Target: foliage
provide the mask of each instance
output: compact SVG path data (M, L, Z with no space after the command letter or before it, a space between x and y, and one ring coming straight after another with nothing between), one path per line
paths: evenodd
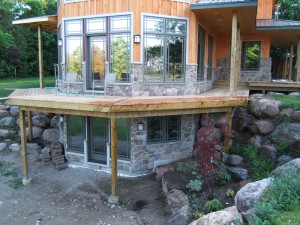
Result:
M176 167L176 171L179 173L184 173L185 172L185 168L184 163L180 162L179 162Z
M217 171L213 171L215 183L219 186L222 186L229 182L231 179L231 177L229 173L223 171L215 170Z
M281 108L291 108L297 111L298 110L300 110L300 97L296 96L282 95L274 95L273 97L277 100L281 102Z
M230 150L230 154L237 154L243 156L248 163L250 164L251 168L251 175L254 180L259 180L268 177L271 171L275 169L276 165L270 161L267 157L259 153L253 146L249 145L245 146L236 146Z
M11 169L10 168L10 167L12 164L2 161L0 161L0 175L5 176L3 177L8 177L9 180L8 181L9 186L15 189L20 188L18 187L22 186L22 179L18 177L18 173L15 170Z
M272 225L287 224L286 221L289 224L299 224L300 218L299 214L300 210L300 174L294 171L290 171L283 176L277 177L270 185L267 191L263 197L255 206L255 215L253 220L249 223L253 225L263 224Z
M192 192L195 191L197 192L201 190L202 188L202 181L200 179L196 179L194 180L190 180L186 187Z
M235 191L232 189L230 188L226 190L226 196L233 198L235 195Z
M277 145L277 151L280 156L286 154L289 148L289 145L285 143L281 142L280 141Z
M221 202L217 199L216 198L214 199L209 201L208 200L204 206L204 209L210 213L211 212L213 212L224 209L224 207Z
M196 210L192 213L192 214L195 220L199 219L205 215L206 214L200 211Z
M300 20L300 4L299 0L278 0L277 3L280 4L279 14L279 18L281 19L296 20Z
M117 39L113 41L113 45L112 52L113 50L112 59L112 72L116 73L118 79L122 79L121 78L122 73L128 73L129 71L128 58L129 60L129 46L127 42L123 39L121 38L117 38Z
M72 72L76 73L76 78L77 80L81 80L82 75L81 72L81 68L82 54L80 46L78 46L71 54L69 58L68 72Z

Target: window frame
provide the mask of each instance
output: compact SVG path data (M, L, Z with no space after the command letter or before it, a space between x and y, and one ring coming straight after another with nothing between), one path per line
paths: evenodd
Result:
M67 152L80 154L84 154L84 141L86 138L86 132L85 117L81 116L73 115L67 115ZM72 148L70 132L70 128L71 124L74 124L71 121L71 117L75 117L73 116L80 117L81 117L82 123L82 128L81 126L82 132L81 130L82 140L82 149L78 149Z
M241 61L241 70L246 72L249 71L259 71L260 69L260 61L262 57L261 58L262 50L262 41L256 40L244 40L243 42L242 40L242 44ZM248 68L246 65L246 51L249 47L248 45L246 46L244 45L248 44L252 44L250 43L256 44L254 43L258 43L260 48L259 51L259 57L257 63L257 68Z

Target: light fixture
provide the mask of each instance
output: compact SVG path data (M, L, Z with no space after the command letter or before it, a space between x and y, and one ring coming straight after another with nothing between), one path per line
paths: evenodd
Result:
M59 46L62 46L63 44L63 42L60 38L57 42L58 47Z
M140 43L141 41L141 35L137 34L135 35L134 36L134 43Z
M139 131L143 131L144 129L144 123L143 122L139 122L138 124L137 122L137 130Z

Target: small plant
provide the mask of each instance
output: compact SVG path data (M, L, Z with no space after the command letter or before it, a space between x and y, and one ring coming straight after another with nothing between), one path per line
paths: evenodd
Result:
M283 155L287 153L289 147L288 144L281 142L277 144L277 151L279 155Z
M203 212L196 210L192 213L192 214L195 220L196 218L196 220L204 216L205 214Z
M204 208L207 212L211 213L209 212L213 212L224 209L224 208L221 202L217 199L212 199L214 200L207 201L205 205L204 204Z
M176 171L179 173L184 173L185 171L185 167L183 163L181 162L177 164Z
M193 192L194 191L198 192L199 191L202 189L202 181L198 179L194 179L196 180L190 180L186 187L190 190L189 191Z
M9 186L13 188L13 189L17 189L23 185L22 180L21 178L16 178L14 179L9 181Z
M226 196L233 198L235 194L235 191L232 189L230 188L226 190Z
M197 198L197 194L195 193L193 193L190 195L191 199L195 200Z
M214 172L214 176L215 176L214 178L216 185L221 186L225 185L227 183L231 180L231 178L230 174L226 172L220 171L218 171L218 170Z

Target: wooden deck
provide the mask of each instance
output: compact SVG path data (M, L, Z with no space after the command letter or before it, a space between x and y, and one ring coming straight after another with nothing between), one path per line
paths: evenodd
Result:
M248 100L249 90L238 90L234 96L229 96L229 90L221 89L214 89L199 95L181 96L166 96L144 97L123 97L83 96L75 96L55 95L52 90L42 89L21 89L13 92L8 98L7 103L13 105L19 105L22 110L50 112L61 114L68 114L90 116L105 117L109 118L114 117L118 118L172 115L189 114L212 112L226 112L233 107L245 105Z

